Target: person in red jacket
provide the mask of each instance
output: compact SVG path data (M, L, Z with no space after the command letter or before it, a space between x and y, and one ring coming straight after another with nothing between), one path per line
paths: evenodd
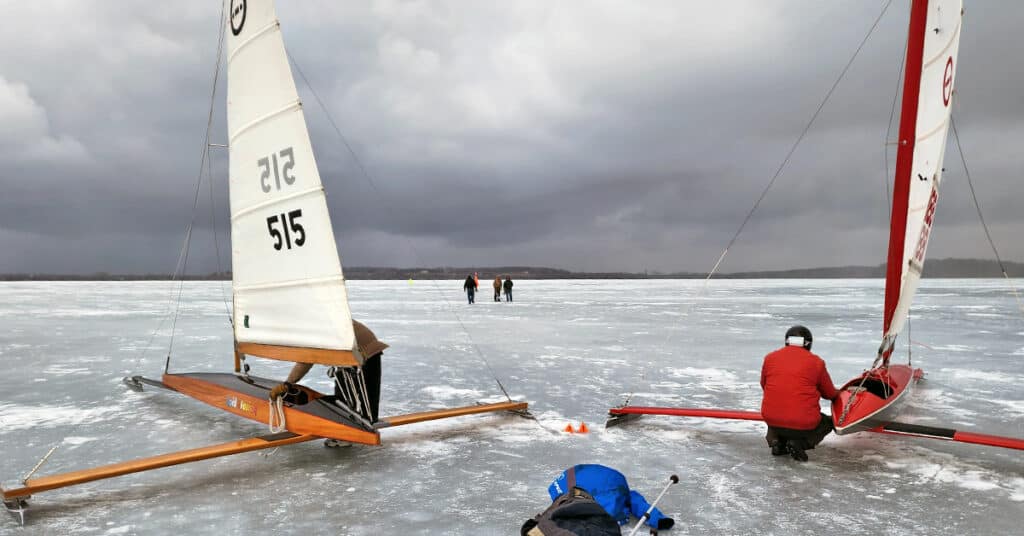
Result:
M819 398L833 400L839 395L822 359L811 352L812 334L808 328L797 325L790 328L785 334L785 347L768 354L764 359L760 382L764 393L761 411L763 419L768 426L766 438L773 455L790 454L796 461L808 461L805 450L813 449L834 429L831 417L820 412Z

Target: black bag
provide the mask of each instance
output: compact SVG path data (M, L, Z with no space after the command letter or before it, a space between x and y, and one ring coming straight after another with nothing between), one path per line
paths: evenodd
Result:
M577 487L572 487L570 491L557 498L544 512L525 522L521 528L520 536L622 536L619 525L587 492Z

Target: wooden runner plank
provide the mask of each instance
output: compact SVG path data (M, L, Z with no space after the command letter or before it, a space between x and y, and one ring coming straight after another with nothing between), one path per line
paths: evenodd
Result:
M103 466L36 478L27 480L22 488L2 489L2 496L5 501L26 497L36 493L118 476L207 459L309 441L320 437L312 435L300 435L287 432L239 440L205 447L204 447L122 462Z
M460 416L474 414L501 411L510 411L527 410L528 402L501 402L499 403L485 404L420 412L382 418L377 426L381 428L405 425L414 423Z

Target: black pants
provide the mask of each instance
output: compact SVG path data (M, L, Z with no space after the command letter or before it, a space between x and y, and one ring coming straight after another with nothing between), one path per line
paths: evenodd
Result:
M364 379L366 386L366 396L368 400L370 413L373 422L377 421L379 417L379 407L381 376L381 353L378 353L366 359L362 367ZM347 398L360 398L354 394L350 397L343 393L338 381L335 381L335 398L339 400L344 400Z
M833 422L831 417L821 413L821 418L818 425L814 429L808 430L799 430L769 426L765 438L770 445L773 441L787 442L801 442L804 449L813 449L830 433L834 430Z

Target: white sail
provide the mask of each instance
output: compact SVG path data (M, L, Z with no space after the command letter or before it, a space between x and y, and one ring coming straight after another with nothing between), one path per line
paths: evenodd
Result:
M887 306L883 348L889 349L904 325L921 276L937 203L952 102L962 15L962 0L931 0L928 4L920 53L920 71L911 73L909 60L904 92L911 88L910 77L919 76L915 116L901 118L901 137L898 151L906 153L898 155L896 183L909 183L909 192L905 200L894 199L892 234L902 233L902 248L890 248L889 263L898 262L900 269L897 278L891 269L887 281ZM901 210L905 216L905 226L901 230L896 228ZM902 122L913 120L913 130L905 131ZM914 37L912 29L908 51L913 51ZM899 158L909 159L909 166L901 165ZM912 132L913 139L905 139L905 132ZM908 101L904 95L905 115Z
M229 184L230 191L235 338L242 352L271 358L327 364L349 364L358 359L344 279L324 193L272 0L228 0L227 32L228 85L227 114L230 158Z

